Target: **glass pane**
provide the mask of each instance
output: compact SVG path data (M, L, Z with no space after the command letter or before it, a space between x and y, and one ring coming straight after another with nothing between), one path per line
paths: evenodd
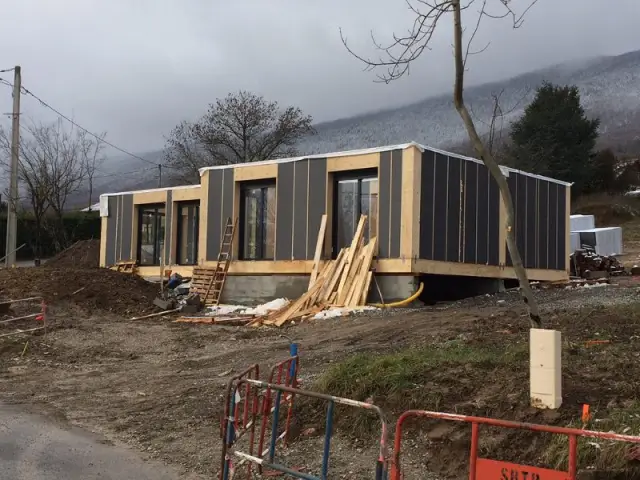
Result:
M158 229L156 234L157 236L157 244L158 246L156 252L155 251L156 264L161 264L161 258L164 254L165 236L165 208L157 208L157 221Z
M342 248L350 245L354 236L359 214L356 200L358 180L344 180L337 183L337 216L336 221L337 249L336 253Z
M258 227L259 205L259 197L261 193L260 189L248 189L244 191L244 221L243 258L249 260L257 258L258 252Z
M140 210L140 229L139 233L140 251L140 265L154 265L155 229L155 215L153 210Z
M197 264L197 249L198 235L199 213L199 205L180 205L179 211L178 254L178 263L184 265L193 265Z
M266 217L264 239L264 247L263 258L268 259L275 259L275 218L276 196L276 190L275 186L266 188Z
M377 235L378 199L378 178L372 178L370 179L362 179L361 184L360 207L362 215L367 215L367 222L365 225L364 239L366 243L373 237Z

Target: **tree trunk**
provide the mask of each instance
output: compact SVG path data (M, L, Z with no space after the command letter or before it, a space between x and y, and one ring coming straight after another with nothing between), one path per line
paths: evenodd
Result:
M530 323L533 328L541 328L542 324L538 305L528 279L516 241L513 227L514 223L514 209L511 194L506 179L494 157L486 148L477 131L472 118L464 102L463 94L464 78L464 63L463 59L461 9L460 0L453 0L452 4L454 15L454 40L455 74L454 100L455 106L464 124L473 147L494 178L499 188L502 200L506 208L506 221L505 225L507 246L510 254L514 270L520 286L524 301L528 308Z

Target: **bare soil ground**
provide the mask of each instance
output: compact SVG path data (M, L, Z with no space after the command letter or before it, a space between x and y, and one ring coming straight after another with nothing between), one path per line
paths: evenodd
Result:
M528 386L527 321L517 293L512 292L419 309L390 311L366 316L320 320L278 329L176 324L167 319L127 320L131 314L147 311L157 288L128 275L111 272L41 268L0 271L0 291L4 297L40 291L54 300L55 327L44 336L0 338L0 402L21 404L126 443L150 456L184 468L185 472L208 479L218 470L220 450L219 427L224 387L230 376L256 361L264 368L287 356L289 338L300 344L302 387L375 402L391 414L390 423L406 408L420 408L563 425L579 420L582 403L589 403L606 420L615 409L631 408L640 391L640 301L634 279L625 279L624 285L586 289L541 291L539 295L549 326L563 331L565 341L564 404L558 412L541 412L527 407ZM464 478L468 453L469 431L467 426L427 423L422 431L410 427L404 461L407 478ZM332 445L331 478L371 478L376 455L376 421L340 408L337 414L337 433ZM488 432L481 443L482 452L495 458L547 465L563 461L561 454L551 452L546 441L521 432ZM316 433L302 437L281 452L281 461L317 473L322 448L323 414L320 405L300 399L296 412L297 431L314 428ZM611 342L587 347L585 341L603 338ZM87 292L82 300L71 293L84 285ZM17 326L0 326L0 334Z

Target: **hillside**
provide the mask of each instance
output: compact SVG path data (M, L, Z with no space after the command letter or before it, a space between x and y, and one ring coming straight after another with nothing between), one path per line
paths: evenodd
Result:
M521 115L524 107L533 97L535 88L545 81L561 84L576 84L581 91L583 104L590 115L601 117L601 146L610 146L619 152L636 154L640 152L640 86L640 50L617 56L601 57L566 63L523 74L508 80L468 88L465 92L466 101L472 109L479 129L484 131L491 116L492 106L491 95L502 91L501 104L504 110L509 110L518 105L505 120L510 121ZM321 153L415 141L443 148L455 148L465 141L463 126L453 107L451 95L441 95L396 108L323 123L316 125L317 134L300 142L299 148L302 153ZM151 169L137 174L103 179L97 189L99 193L157 186L157 171ZM149 165L119 157L103 166L103 170L118 173L149 167ZM153 161L161 161L162 152L154 151L141 155Z

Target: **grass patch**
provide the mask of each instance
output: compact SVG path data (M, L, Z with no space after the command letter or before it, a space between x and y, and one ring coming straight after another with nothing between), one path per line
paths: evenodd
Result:
M578 443L578 470L587 470L614 475L623 471L627 478L637 478L640 473L640 464L637 458L640 453L637 444L587 438L580 437ZM636 400L623 407L617 407L602 412L594 412L593 420L588 424L584 428L597 431L610 432L640 436L640 401ZM544 455L546 463L558 469L568 469L568 441L565 436L554 435ZM583 428L581 421L577 421L568 426L575 428ZM634 461L630 455L634 448L636 452ZM601 418L597 417L601 413Z
M378 356L366 353L359 354L331 367L317 382L316 388L324 392L330 392L334 395L362 400L372 397L393 397L399 394L403 395L431 380L430 371L435 368L444 368L454 366L464 366L489 370L503 364L526 359L528 354L527 345L515 345L500 347L493 345L471 345L456 341L404 350L400 352Z

